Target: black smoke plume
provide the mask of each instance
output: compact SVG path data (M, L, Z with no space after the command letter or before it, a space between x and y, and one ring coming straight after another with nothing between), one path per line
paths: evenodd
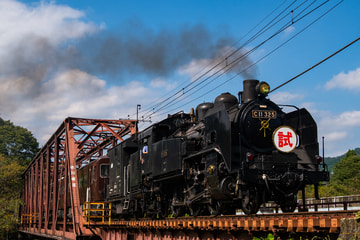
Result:
M200 24L193 26L186 26L180 29L164 29L156 31L147 28L142 24L138 22L127 23L127 27L117 34L106 34L94 37L88 38L80 44L79 67L85 71L95 74L105 74L116 75L124 73L127 74L141 74L153 76L167 76L183 65L188 63L192 60L203 59L219 59L219 53L226 48L228 49L235 41L231 36L217 36ZM251 63L248 57L243 57L238 65L250 65ZM243 66L241 68L244 74L249 75L253 70L244 71ZM235 67L234 71L240 70Z
M155 30L146 28L141 22L129 21L120 28L117 34L102 31L95 36L89 36L80 40L69 41L59 46L55 46L47 38L31 35L27 36L15 45L10 47L8 57L0 62L1 79L18 79L18 88L26 87L26 95L37 95L41 84L58 73L70 69L78 69L87 73L102 77L106 75L122 80L130 76L141 76L162 77L167 76L183 65L193 60L206 59L211 59L210 64L216 64L221 55L225 56L230 52L223 49L230 49L235 40L227 34L220 35L211 32L203 25L185 26L179 29L165 29ZM247 57L240 57L241 61L229 71L240 72L247 78L254 76L254 67L244 71L251 63L251 59ZM245 53L242 49L229 59L236 57ZM23 80L29 84L22 84ZM225 65L224 61L220 66Z

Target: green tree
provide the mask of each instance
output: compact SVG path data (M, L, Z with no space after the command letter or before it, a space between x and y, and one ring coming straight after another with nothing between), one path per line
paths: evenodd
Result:
M330 181L324 185L319 186L319 193L320 197L324 197L341 196L349 195L360 194L360 157L357 153L356 150L350 150L343 156L339 162L334 163L333 172L330 176ZM312 185L305 188L307 198L311 198L314 197L314 189ZM299 198L301 198L301 192L299 192Z
M35 155L39 150L39 144L30 131L25 128L19 126L15 126L12 122L8 121L4 121L1 117L0 120L0 154L4 156L6 160L15 161L20 165L24 166L28 165Z
M0 155L0 231L4 234L6 228L12 232L16 230L16 225L18 222L18 212L21 201L20 197L21 191L23 185L22 174L26 167L19 165L16 161L12 162L6 161L4 157Z
M11 121L4 121L1 117L0 120L0 233L0 239L5 233L5 229L11 230L9 232L15 231L19 215L18 213L21 202L21 192L23 185L22 175L27 165L28 165L39 150L39 145L37 141L33 136L32 133L25 128L19 126L15 126Z
M344 158L342 158L340 162L336 163L334 167L334 172L330 180L329 188L329 192L330 196L351 195L356 194L360 194L360 156L353 150L349 150L346 154Z

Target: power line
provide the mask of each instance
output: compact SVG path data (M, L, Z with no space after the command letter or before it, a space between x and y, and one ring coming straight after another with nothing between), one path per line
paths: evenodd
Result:
M246 45L260 36L274 26L274 24L272 25L269 24L273 22L280 16L296 2L298 0L295 0L287 6L281 13L276 16L267 24L261 29L257 32L248 40L240 47L235 50L230 52L226 54L226 57L219 57L216 64L208 69L208 70L204 72L193 81L171 95L165 99L159 102L153 106L143 108L142 112L146 110L149 110L143 115L148 115L152 113L158 107L166 103L166 106L170 104L165 102L169 101L173 102L174 101L183 95L182 93L189 87L198 81L205 76L214 69L223 63L227 59L233 55ZM243 38L247 35L252 31L262 22L283 5L286 1L282 3L274 10L268 15L264 18L262 19L260 23L246 34ZM160 108L163 110L164 106ZM176 98L172 100L169 100L173 98ZM270 27L266 27L269 26L270 25ZM158 108L157 111L159 110Z
M162 101L157 104L148 111L145 115L145 117L149 117L158 112L176 104L188 93L193 90L196 91L190 95L200 90L194 90L206 82L209 83L213 81L223 74L228 70L232 69L238 63L261 46L286 29L293 24L301 20L324 5L329 1L327 0L310 10L306 12L305 11L314 4L315 1L312 2L301 11L294 17L292 12L291 21L288 21L285 25L281 26L278 30L265 40L244 54L240 56L235 58L232 62L228 63L228 59L242 49L246 45L257 38L264 33L272 28L283 20L284 20L285 16L282 17L275 22L275 20L281 16L285 11L284 10L279 14L272 20L251 37L245 44L233 51L225 57L221 58L219 62L209 69L203 73L194 81L188 84L184 87L179 90L174 94ZM294 36L289 40L276 48L269 54L262 58L258 61L256 63L260 61L275 51L296 36ZM224 67L220 67L220 69L208 76L207 75L222 64L226 63ZM305 4L306 0L293 9L296 9ZM200 96L200 97L205 95L217 88L215 88ZM235 78L234 76L224 82L225 83ZM293 1L291 5L295 3L297 1ZM206 76L206 78L201 81L200 80ZM318 17L312 24L318 20ZM244 71L253 65L247 67ZM304 30L309 27L310 23ZM288 7L286 9L289 9L289 5ZM239 72L236 76L240 74Z
M354 40L340 49L330 55L312 66L307 69L299 74L292 78L280 85L275 88L268 93L270 93L289 83L299 77L316 67L323 63L329 59L333 57L347 48L356 42L360 40L360 37L358 37L358 38Z
M246 54L242 55L226 66L222 69L218 70L217 72L210 76L209 76L198 84L174 99L170 102L156 111L157 113L161 110L165 110L170 104L177 100L181 98L188 92L196 87L206 81L210 81L207 84L212 82L217 79L219 76L218 74L214 79L210 80L210 78L214 76L226 68L227 69L231 68L233 66L243 58L253 52L272 38L280 33L293 24L301 20L304 16L303 16L295 21L293 19L290 21L275 33L267 39L247 52ZM292 37L282 44L260 59L243 70L244 71L249 68L261 61L268 56L273 53L281 47L297 36L312 25L319 20L328 13L333 10L336 6L340 4L342 2L340 2L334 6L327 11L304 28ZM215 90L223 84L228 82L232 80L241 73L238 73L226 81L222 83L214 88L201 95L200 97L196 98L197 99ZM317 9L326 3L327 2L323 2L323 3L317 6L313 9L304 15L308 15L316 9ZM187 104L185 104L180 105L183 106ZM151 116L152 114L148 115Z

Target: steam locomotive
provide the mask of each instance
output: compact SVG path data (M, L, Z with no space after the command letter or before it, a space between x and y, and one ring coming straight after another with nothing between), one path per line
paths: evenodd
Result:
M172 115L125 140L108 151L108 169L105 176L109 182L100 190L103 199L112 202L112 216L161 217L170 215L176 217L188 214L193 216L202 215L235 214L236 209L241 209L246 214L256 214L261 205L270 201L278 204L283 212L293 212L297 206L297 194L301 189L305 195L304 187L311 184L315 185L315 197L318 197L317 187L320 182L329 180L329 174L318 150L317 124L306 109L293 106L293 112L285 113L281 107L267 98L270 88L267 83L256 80L245 80L238 98L228 93L224 93L217 97L213 103L202 103L189 113L179 112Z

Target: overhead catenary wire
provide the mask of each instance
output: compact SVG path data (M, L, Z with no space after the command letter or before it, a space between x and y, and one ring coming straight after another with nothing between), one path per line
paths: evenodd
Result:
M143 115L147 115L163 104L167 101L176 96L182 93L185 89L193 84L207 74L208 72L217 67L217 65L213 66L209 65L208 64L209 70L204 73L200 73L203 71L199 71L195 76L195 80L185 85L185 83L180 84L180 89L176 91L170 91L173 93L166 94L158 99L158 101L156 104L156 100L150 103L148 107L144 106L140 112L147 112ZM295 0L287 6L283 11L272 19L263 27L258 31L243 44L240 48L244 47L247 44L254 40L272 27L265 28L268 26L278 18L282 14L294 4L298 0ZM234 46L239 42L247 36L259 26L263 22L276 12L279 8L287 2L284 0L281 4L272 11L266 16L256 25L251 29L242 37L231 46ZM233 50L230 52L223 54L227 57L220 56L216 61L220 64L227 58L234 54ZM164 97L166 99L159 100Z
M308 11L304 13L304 11L314 4L315 1L312 2L296 15L292 14L291 20L281 27L274 33L269 37L253 48L247 52L234 60L215 72L209 76L208 74L226 61L228 61L228 57L233 55L247 44L277 24L285 18L283 17L277 21L273 20L260 30L243 45L225 57L195 80L179 90L177 92L160 103L155 105L157 109L153 107L148 108L148 110L144 115L145 118L147 118L176 104L181 100L185 99L185 94L195 91L189 95L191 95L199 91L196 88L213 81L223 74L234 66L244 58L253 52L268 41L286 29L293 24L299 21L304 18L308 15L327 3L327 0L316 6ZM200 97L205 95L210 92L217 88L215 88L201 95ZM279 47L275 48L271 53L278 49ZM233 79L233 77L228 80L225 83ZM303 2L302 1L301 5L305 3L307 0ZM277 17L281 16L280 13ZM265 55L268 56L269 54Z
M338 2L338 3L312 22L310 23L301 30L296 34L286 41L252 64L247 67L248 68L249 68L261 61L273 53L281 47L300 34L324 16L330 12L342 2L342 1ZM288 27L300 20L300 19L295 20L293 19L287 23L288 25L283 26L283 27L267 39L252 49L247 52L247 53L234 60L231 64L234 65L243 58L245 57L244 55L248 55L254 51L262 45L278 34L283 31ZM215 90L221 86L223 84L228 82L232 80L241 73L238 73L233 76L232 77L213 88L200 96L196 98L197 99ZM209 79L215 75L216 74L213 74L202 81L200 84L205 81L210 81L206 83L211 83L219 77L219 75L212 79ZM165 110L165 108L176 100L179 100L184 96L182 95L174 99L165 106L164 106L157 111L158 112L161 110ZM189 103L194 100L193 98L192 100L186 103L181 105L182 106L183 106ZM232 67L226 66L223 68L230 68ZM215 73L218 73L223 69L222 69ZM320 6L315 7L319 9ZM314 9L310 11L313 13ZM242 70L246 72L246 69ZM194 89L197 85L193 87ZM323 2L321 5L324 4ZM191 88L189 91L192 90ZM174 108L173 111L175 110Z
M360 40L360 37L358 37L358 38L349 43L340 49L330 55L317 63L313 65L304 71L298 74L292 78L278 86L269 92L270 93L278 89L291 82L297 78L301 76L311 70L328 60L344 50L353 44Z
M277 21L276 20L288 10L297 0L292 1L285 9L281 11L281 13L276 15L273 19L258 31L243 44L235 50L228 53L224 56L219 58L213 66L209 66L209 69L201 73L197 78L190 83L180 89L170 96L156 104L154 106L142 108L142 112L146 111L144 116L149 116L158 111L162 109L172 103L184 95L184 92L189 93L186 89L190 87L196 83L204 77L213 70L225 62L232 56L238 52L246 45L250 43L257 38L276 25L279 21L283 19L284 17ZM276 9L277 9L285 3L281 3ZM270 14L265 17L262 21L270 16ZM195 88L192 86L191 90ZM207 76L206 79L210 79ZM201 83L205 83L202 80ZM199 84L195 85L199 87ZM276 12L274 10L272 13ZM165 104L166 106L161 106ZM305 2L307 1L309 0L305 0Z
M306 26L293 36L275 48L267 54L262 57L255 62L251 65L248 67L253 67L251 66L255 65L260 62L273 53L277 50L282 47L293 39L299 35L311 26L318 21L323 17L329 13L339 5L339 4L344 1L342 0L329 9L324 13ZM233 76L223 83L226 83L234 79L239 74L235 74L237 75ZM215 87L214 89L216 89Z
M317 63L310 67L304 71L297 75L280 85L270 91L269 93L273 92L287 84L299 77L311 70L328 60L344 50L353 44L360 40L360 37L358 37L358 38L354 40L340 49L330 55ZM212 89L197 97L195 100L200 98L204 96L210 92L213 91L219 87L220 86L217 86ZM190 103L192 101L190 101L181 105L180 107L184 106ZM236 76L232 76L234 77L229 80L231 80Z

